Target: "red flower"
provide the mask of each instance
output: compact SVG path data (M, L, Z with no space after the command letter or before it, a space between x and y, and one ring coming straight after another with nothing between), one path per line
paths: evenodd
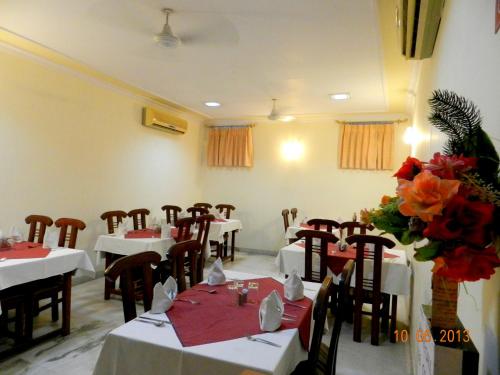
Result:
M402 165L400 169L392 176L399 179L412 180L421 171L423 166L421 161L415 158L411 157L407 157L406 161Z
M433 159L430 160L429 163L424 166L424 169L431 171L435 175L441 178L446 179L458 179L459 175L470 170L471 169L476 168L477 160L476 158L472 158L461 156L449 156L441 155L439 152L434 154Z
M495 251L495 247L491 246L485 249L478 250L472 249L466 246L460 246L452 251L448 251L445 255L434 259L435 264L432 271L438 275L449 278L458 282L467 281L476 281L482 278L487 279L496 272L493 269L500 266L500 260Z
M460 239L467 244L480 247L487 245L491 239L489 235L489 225L493 220L494 205L477 201L472 202L457 193L448 203L443 211L443 216L435 216L424 231L424 236L434 239L446 241Z

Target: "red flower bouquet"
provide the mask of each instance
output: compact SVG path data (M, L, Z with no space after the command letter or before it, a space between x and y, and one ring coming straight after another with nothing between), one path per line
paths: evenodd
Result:
M434 112L430 119L434 126L449 135L444 154L436 153L428 163L409 156L394 176L398 178L397 196L389 199L385 197L378 210L362 211L361 218L366 223L373 223L378 229L394 234L401 243L408 244L416 240L427 239L428 243L424 246L416 249L415 258L420 261L433 260L435 264L433 270L434 274L458 282L488 279L500 265L498 253L500 249L500 199L498 173L499 167L498 155L487 134L481 129L479 113L474 105L466 100L452 93L437 91L430 102Z

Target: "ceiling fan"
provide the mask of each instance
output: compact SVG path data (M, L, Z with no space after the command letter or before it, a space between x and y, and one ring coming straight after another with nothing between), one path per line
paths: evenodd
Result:
M279 99L272 99L273 103L272 112L268 115L268 119L274 121L279 120L277 121L288 122L295 120L295 117L291 115L284 115L280 114L276 107L276 101Z
M180 38L173 33L169 24L169 15L174 11L169 8L165 8L161 11L166 15L166 21L160 33L155 35L155 40L160 44L166 47L173 48L177 47L181 42Z

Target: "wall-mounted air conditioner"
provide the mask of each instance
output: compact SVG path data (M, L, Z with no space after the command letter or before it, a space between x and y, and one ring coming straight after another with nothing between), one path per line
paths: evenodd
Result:
M187 132L188 122L185 120L161 111L148 107L143 107L142 122L143 126L154 128L160 130L166 131L177 134L183 134Z
M442 11L444 6L444 0L399 0L396 12L396 21L399 31L402 49L402 53L408 59L423 59L432 56L440 24Z

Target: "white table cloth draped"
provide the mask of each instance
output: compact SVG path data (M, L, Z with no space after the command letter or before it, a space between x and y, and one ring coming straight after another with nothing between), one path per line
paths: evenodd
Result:
M382 271L381 290L385 293L399 295L410 295L410 286L411 270L407 263L406 253L404 250L390 249L384 249L388 253L398 256L394 258L384 258L382 265ZM275 262L282 274L291 274L292 270L296 269L299 275L304 276L305 272L305 249L294 243L281 248L277 256ZM368 278L373 271L373 261L369 260L365 260L364 267L364 275ZM318 254L313 254L313 268L319 268L320 259ZM328 274L332 276L335 283L338 284L338 277L328 269ZM355 286L355 274L353 274L351 286Z
M73 249L61 248L59 249L54 249L44 258L18 259L10 259L0 262L0 290L37 280L43 279L75 270L82 270L94 273L95 271L86 251Z
M226 221L224 222L213 221L210 225L209 240L214 241L223 242L224 233L232 232L233 231L242 229L242 224L240 220L234 219L226 219Z
M288 240L297 238L296 233L301 230L307 230L312 228L308 228L302 227L299 225L294 225L296 224L289 226L285 234L285 238ZM332 232L332 234L336 235L338 238L339 234L339 229L333 229Z
M298 329L292 329L256 335L282 345L280 349L264 344L253 342L243 338L190 347L183 347L171 325L160 327L135 321L131 321L110 332L105 341L94 371L94 375L158 374L163 373L171 375L230 375L239 374L248 369L268 374L286 375L292 372L297 363L307 358L307 354L300 341ZM319 290L320 284L305 282L305 295L314 301ZM225 271L226 276L230 279L250 279L267 277L231 271ZM150 316L168 320L167 315L150 315ZM283 283L284 279L276 279Z

